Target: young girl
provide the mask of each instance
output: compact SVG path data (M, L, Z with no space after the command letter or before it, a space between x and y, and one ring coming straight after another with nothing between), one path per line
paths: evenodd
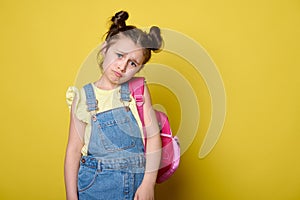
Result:
M125 22L128 17L128 12L122 11L115 14L111 19L112 24L108 32L99 54L103 57L100 66L103 73L97 81L83 87L80 91L76 90L71 109L70 131L65 160L65 180L67 200L84 199L91 200L95 199L108 200L130 199L139 200L154 200L154 188L160 161L160 154L161 144L158 127L154 111L152 109L150 95L146 86L144 90L144 120L147 137L146 152L144 147L143 128L137 112L136 103L128 88L128 83L133 77L149 60L151 56L151 51L160 50L162 43L159 27L152 27L148 34L133 26L127 26Z

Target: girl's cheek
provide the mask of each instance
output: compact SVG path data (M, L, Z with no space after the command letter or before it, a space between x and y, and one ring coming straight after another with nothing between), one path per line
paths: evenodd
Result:
M138 71L139 70L135 68L130 70L129 69L129 74L130 76L134 76Z
M105 71L110 68L111 63L110 65L110 63L105 63L104 61L102 68L103 66L103 71Z
M103 70L109 69L108 68L113 66L115 63L110 60L104 60L103 65Z

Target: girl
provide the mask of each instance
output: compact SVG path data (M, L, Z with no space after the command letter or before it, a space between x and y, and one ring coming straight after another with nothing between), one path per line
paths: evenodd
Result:
M69 137L65 160L65 176L66 194L68 200L83 199L91 200L95 199L108 200L130 199L139 200L153 200L157 171L159 167L161 143L159 134L159 130L154 111L152 109L150 95L146 86L144 90L144 115L145 131L147 135L147 147L145 153L143 134L143 128L139 118L135 102L128 89L128 83L133 77L149 60L151 56L151 51L157 51L163 46L159 27L152 27L148 34L133 26L127 26L125 22L128 18L128 12L120 11L111 18L112 23L98 56L103 56L100 65L103 72L99 80L85 86L79 91L75 89L74 100L72 99Z

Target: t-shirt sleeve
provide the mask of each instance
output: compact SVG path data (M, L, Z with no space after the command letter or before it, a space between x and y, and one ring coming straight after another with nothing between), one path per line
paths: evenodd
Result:
M90 115L88 111L87 110L85 93L83 88L82 87L79 91L75 86L71 86L67 89L66 96L66 100L70 110L73 103L73 101L75 101L74 104L74 108L73 108L75 116L80 120L86 123L89 123L90 121Z

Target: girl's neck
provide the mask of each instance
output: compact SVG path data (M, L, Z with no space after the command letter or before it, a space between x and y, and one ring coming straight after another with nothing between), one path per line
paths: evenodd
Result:
M115 84L111 82L108 80L107 80L102 77L100 79L95 82L94 83L95 86L100 89L105 90L112 90L118 87L118 84Z

